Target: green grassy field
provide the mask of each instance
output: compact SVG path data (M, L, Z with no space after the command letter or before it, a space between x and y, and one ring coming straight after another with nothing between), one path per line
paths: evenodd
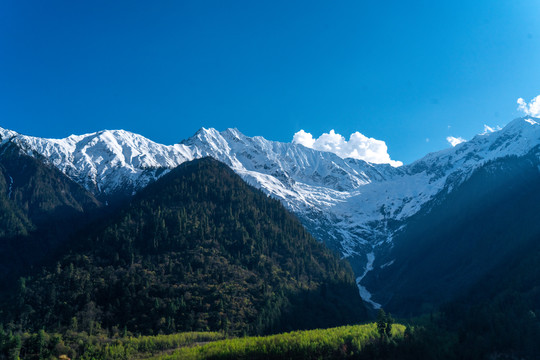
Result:
M377 345L382 342L387 343L393 341L388 339L381 340L375 322L371 324L339 327L335 328L293 332L261 337L249 337L220 340L201 345L181 348L168 355L162 355L151 357L151 359L266 359L272 358L287 359L326 359L355 357L361 354L367 347ZM392 334L391 339L402 339L405 329L404 325L394 324L392 328Z

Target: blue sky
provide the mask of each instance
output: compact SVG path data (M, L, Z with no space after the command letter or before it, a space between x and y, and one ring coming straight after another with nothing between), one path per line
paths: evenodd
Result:
M520 97L528 101L540 94L540 2L534 1L297 1L35 1L4 0L0 3L0 126L30 135L55 138L107 129L124 129L139 133L157 142L171 144L191 136L199 127L214 127L221 131L231 126L250 136L260 135L272 140L291 141L295 133L302 129L316 137L333 129L347 138L354 132L385 141L392 159L408 163L426 154L449 146L446 136L469 138L483 131L484 124L502 126L520 115L515 101Z

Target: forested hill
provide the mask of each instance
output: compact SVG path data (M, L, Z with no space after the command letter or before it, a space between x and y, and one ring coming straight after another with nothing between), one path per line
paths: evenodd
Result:
M95 225L72 240L71 250L60 259L56 265L32 277L20 281L16 295L9 300L13 307L3 314L4 322L17 322L22 329L41 329L62 331L68 328L90 331L98 326L108 328L117 327L144 334L193 330L224 330L230 333L264 333L303 328L325 327L359 321L366 318L366 310L358 294L350 267L314 239L280 203L248 185L225 165L208 157L181 165L142 191L113 218Z
M7 142L0 145L0 285L19 270L29 267L49 254L79 226L88 214L101 207L100 203L87 191L55 168L47 165L41 160L24 154L17 145Z

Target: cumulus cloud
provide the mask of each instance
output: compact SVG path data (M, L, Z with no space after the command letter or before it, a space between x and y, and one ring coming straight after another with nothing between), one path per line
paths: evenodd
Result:
M294 134L292 143L300 144L312 149L334 153L342 158L351 158L358 159L377 164L387 163L395 167L403 165L400 161L391 160L386 143L383 141L372 138L369 138L358 132L351 134L348 141L341 135L332 130L328 133L324 133L318 138L313 138L312 134L308 133L303 130L301 130Z
M540 95L539 95L534 98L528 103L522 98L518 98L517 101L518 107L517 109L521 111L527 115L534 117L540 117Z
M315 140L312 135L312 134L308 133L303 130L301 130L294 134L292 143L301 144L309 148L313 148L313 147Z
M466 140L460 137L457 137L449 136L445 139L454 147L459 144L466 141Z

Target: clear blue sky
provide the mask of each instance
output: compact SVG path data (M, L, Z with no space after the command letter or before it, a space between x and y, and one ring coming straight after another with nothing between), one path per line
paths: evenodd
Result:
M483 125L503 125L518 116L516 98L529 100L540 93L540 2L535 0L421 1L238 1L36 1L2 0L0 4L0 126L26 134L44 137L62 137L105 129L124 129L139 133L157 142L171 144L191 136L199 127L237 128L248 136L261 135L271 140L290 141L294 133L302 129L317 136L332 129L346 136L355 131L386 141L392 158L408 163L430 152L449 146L445 138L450 135L469 138L483 130Z

